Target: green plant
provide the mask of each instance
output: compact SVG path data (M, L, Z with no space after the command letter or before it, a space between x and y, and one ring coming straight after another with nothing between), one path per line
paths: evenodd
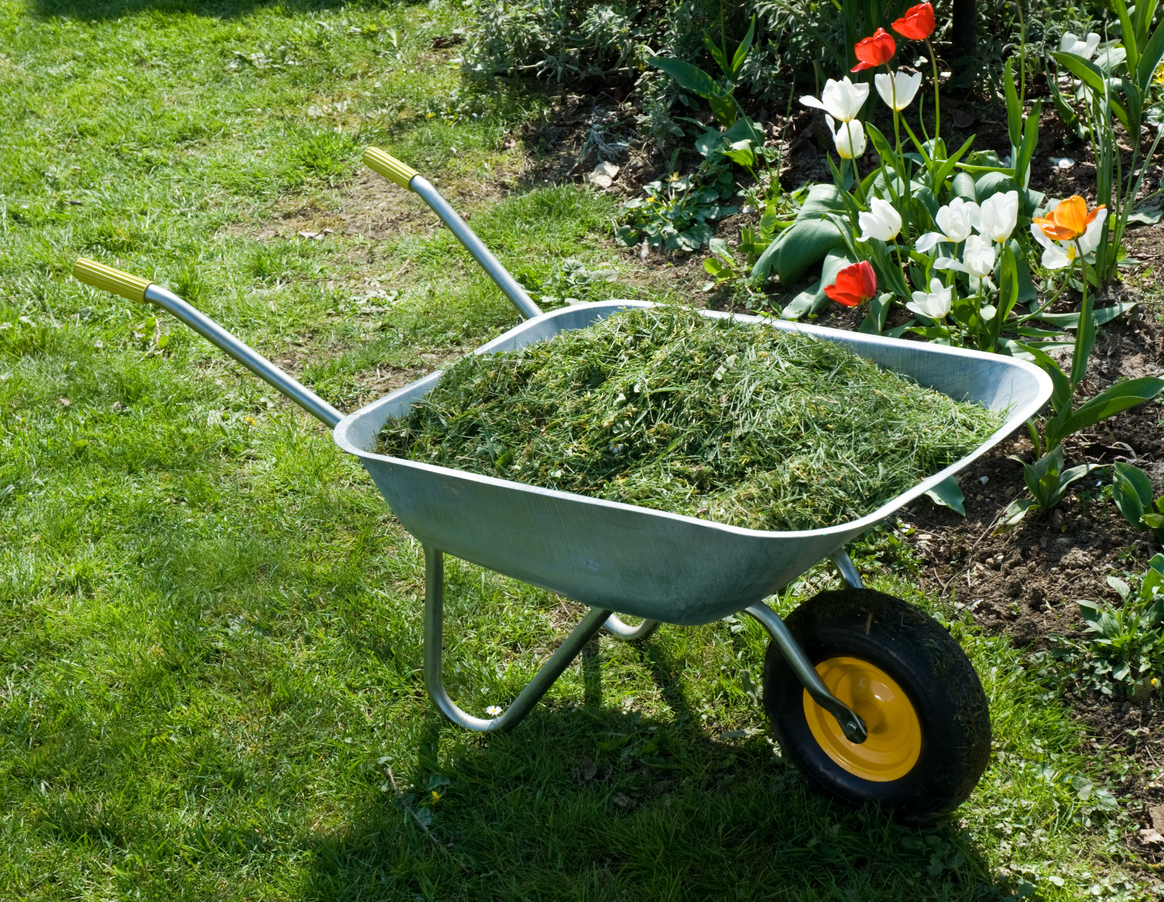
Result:
M1126 520L1136 528L1150 531L1158 542L1164 543L1164 494L1153 500L1153 490L1151 482L1144 472L1132 464L1124 462L1116 462L1113 466L1113 501Z
M1029 509L1047 510L1061 499L1068 484L1086 473L1075 468L1064 472L1061 444L1067 437L1154 397L1164 389L1164 378L1144 377L1118 382L1076 407L1074 395L1084 377L1096 335L1096 318L1092 308L1093 298L1088 289L1091 282L1085 241L1102 227L1105 210L1098 208L1088 213L1084 198L1076 196L1061 202L1045 217L1035 218L1034 223L1042 235L1044 265L1065 266L1072 271L1077 260L1081 270L1082 297L1069 374L1065 374L1059 364L1038 347L1024 346L1052 379L1051 407L1053 414L1045 423L1042 437L1034 421L1029 421L1027 426L1037 459L1031 465L1023 461L1024 478L1036 500L1018 499L1009 506L1003 517L1003 526L1015 525Z
M1123 237L1143 182L1145 166L1139 166L1142 136L1150 106L1156 69L1164 55L1164 21L1151 28L1158 0L1143 0L1130 9L1125 0L1110 0L1120 22L1121 40L1105 46L1093 60L1092 55L1100 48L1097 41L1079 42L1069 47L1065 40L1061 49L1050 53L1059 65L1080 81L1081 115L1087 132L1097 149L1097 196L1111 211L1097 248L1094 275L1097 286L1103 286L1114 276L1122 254ZM1054 99L1065 121L1074 122L1076 112L1058 90L1055 78L1047 79ZM1128 136L1132 156L1125 174L1114 126L1117 120ZM1151 161L1163 132L1158 128L1151 149L1144 160Z
M1000 521L1000 528L1008 528L1018 523L1027 513L1048 511L1059 504L1065 496L1068 487L1100 466L1095 464L1084 464L1064 469L1064 454L1061 446L1056 446L1033 463L1028 463L1015 454L1010 457L1023 465L1024 481L1032 498L1019 498L1012 502L1004 512Z
M1164 555L1158 554L1152 558L1136 589L1116 576L1109 576L1107 582L1121 596L1121 603L1117 608L1100 602L1082 600L1078 603L1085 625L1084 641L1073 643L1072 648L1082 656L1079 662L1085 685L1108 695L1120 688L1129 696L1142 700L1155 689L1164 673Z
M622 210L623 225L616 230L616 240L624 246L633 246L644 240L651 246L670 251L691 252L706 244L714 234L710 223L739 211L728 203L736 194L735 183L729 167L719 158L707 157L694 172L681 176L673 168L670 176L645 184L642 189L645 197L633 198L624 203Z
M754 40L756 20L753 18L745 35L729 59L726 47L718 46L706 33L704 39L705 45L723 74L723 83L718 82L702 69L680 58L655 56L648 58L648 63L665 72L673 78L679 86L707 100L714 116L723 128L727 129L734 125L742 112L733 94Z

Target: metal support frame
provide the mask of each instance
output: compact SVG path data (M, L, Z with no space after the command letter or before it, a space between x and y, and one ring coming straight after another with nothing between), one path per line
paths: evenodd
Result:
M489 719L475 717L462 710L452 700L444 687L441 666L443 635L443 605L444 593L443 552L425 544L425 593L423 675L427 692L442 713L453 722L467 729L479 732L492 732L511 727L524 718L583 648L613 616L612 611L592 608L546 661L512 703L499 716Z
M830 556L838 570L842 579L850 588L857 589L864 588L864 584L855 566L843 548Z
M781 618L763 602L745 608L746 612L758 621L766 630L813 700L835 717L847 739L855 743L863 743L867 737L866 727L862 719L829 691Z
M617 615L611 614L603 625L604 630L616 638L626 641L644 639L652 635L661 626L660 621L645 619L637 626L631 626L624 623Z
M624 623L610 610L591 608L508 707L495 718L480 718L463 711L450 697L443 684L442 666L444 595L443 552L425 543L425 588L423 674L426 690L438 708L448 719L464 728L479 732L493 732L511 727L523 719L591 639L602 629L622 640L643 639L654 633L660 625L659 621L644 619L637 627ZM831 694L781 618L767 605L761 602L744 609L764 627L812 698L835 717L847 738L856 743L864 742L867 736L865 724L855 712ZM856 588L861 586L860 576L843 550L832 556L847 583Z

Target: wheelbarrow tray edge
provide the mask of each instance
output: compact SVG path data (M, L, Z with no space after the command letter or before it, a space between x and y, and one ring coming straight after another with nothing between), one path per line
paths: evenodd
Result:
M486 568L594 607L678 625L707 623L735 613L771 595L872 526L969 465L1035 414L1051 394L1051 379L1033 364L999 355L717 311L699 311L711 317L725 317L803 333L847 345L864 357L957 399L976 401L1007 416L1002 426L972 452L863 517L830 527L800 531L760 531L490 477L374 453L377 436L387 418L401 415L441 378L439 370L359 409L337 423L332 436L341 449L358 457L403 527L424 544ZM473 352L512 350L570 329L583 328L618 310L651 305L647 301L615 300L564 307L529 319Z

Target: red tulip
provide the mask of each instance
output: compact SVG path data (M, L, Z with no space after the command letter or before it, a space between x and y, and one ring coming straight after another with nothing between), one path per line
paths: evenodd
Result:
M859 42L855 45L854 52L859 61L851 71L855 72L863 69L875 67L886 63L895 55L895 42L892 36L882 28L878 28L874 35Z
M925 2L914 6L907 10L903 17L893 22L891 26L899 35L911 40L920 41L928 39L935 29L935 21L933 8L930 2Z
M876 277L870 262L862 261L842 269L837 275L834 284L826 287L825 292L828 297L845 306L855 307L871 299L876 294Z

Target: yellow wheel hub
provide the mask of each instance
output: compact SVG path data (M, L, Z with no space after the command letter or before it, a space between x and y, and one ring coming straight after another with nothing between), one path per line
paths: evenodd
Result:
M802 696L808 726L822 749L836 764L860 778L875 782L887 782L903 778L917 762L921 749L921 728L914 706L899 685L881 669L865 661L850 657L833 657L816 665L816 670L830 692L856 712L866 723L868 737L864 743L856 744L847 739L833 716L814 702L806 690Z

